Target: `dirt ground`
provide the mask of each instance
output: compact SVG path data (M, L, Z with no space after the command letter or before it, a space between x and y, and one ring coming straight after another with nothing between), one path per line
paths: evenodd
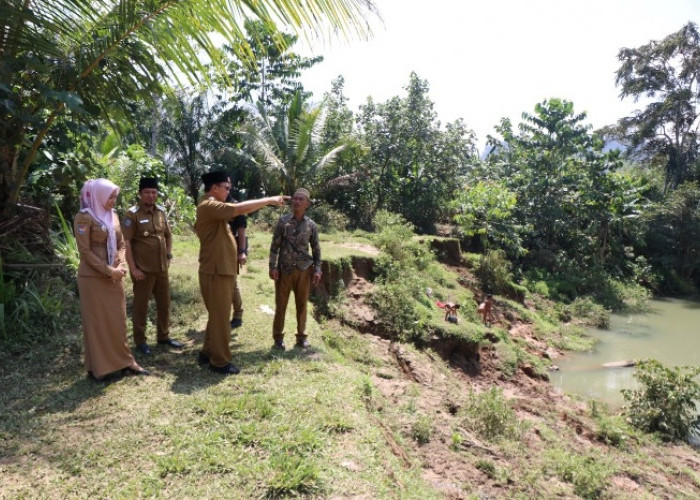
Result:
M596 438L596 424L588 404L557 392L551 384L525 363L514 376L507 377L501 372L496 345L487 342L479 348L479 371L468 373L456 363L431 349L420 350L408 345L393 342L381 335L372 309L365 300L373 285L363 277L367 270L360 269L346 286L348 320L371 340L373 355L383 361L383 367L373 373L372 382L389 408L401 407L410 399L416 414L431 415L433 435L429 442L422 445L411 439L411 418L391 420L395 432L404 437L398 444L390 431L383 434L399 459L409 467L419 466L425 479L448 498L509 498L515 496L528 498L575 497L570 484L565 484L552 474L545 484L527 485L528 468L540 462L551 443L551 438L542 436L541 428L551 429L572 450L587 450L610 456L620 465L619 472L611 477L604 498L686 498L700 498L700 488L697 473L700 469L700 453L686 445L644 445L633 442L634 453L607 446ZM521 437L517 453L485 441L460 426L459 413L471 391L479 392L499 387L515 409L518 420L530 424ZM564 354L538 339L532 326L514 316L496 310L496 325L507 330L512 339L519 339L529 353L552 361ZM486 460L507 473L489 475L476 465ZM454 441L456 431L461 437L457 446ZM696 473L679 474L685 468ZM460 282L474 282L469 278Z

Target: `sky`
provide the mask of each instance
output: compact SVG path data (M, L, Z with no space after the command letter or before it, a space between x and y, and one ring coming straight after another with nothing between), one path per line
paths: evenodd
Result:
M306 55L324 55L324 61L303 73L302 82L318 98L331 89L331 81L341 74L345 81L344 93L349 99L349 106L354 112L370 95L375 102L383 102L395 96L405 97L411 71L430 85L429 95L442 124L461 118L476 133L479 149L483 149L487 134L495 134L494 128L504 116L518 123L523 112L533 113L536 104L552 97L573 101L575 113L587 112L587 122L596 128L613 123L640 107L630 97L621 102L615 82L615 72L619 68L618 53L622 47L634 48L676 32L690 21L700 23L700 0L430 0L374 0L383 19L371 21L373 35L368 41L356 37L348 41L338 38L308 42L300 39L298 51Z

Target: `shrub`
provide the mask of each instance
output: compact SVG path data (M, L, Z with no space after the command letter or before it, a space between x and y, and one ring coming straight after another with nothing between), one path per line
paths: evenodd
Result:
M495 465L492 461L488 460L478 460L475 465L476 468L484 473L488 478L493 479L496 477L497 469Z
M609 445L617 447L623 446L627 441L629 437L627 430L629 430L623 419L617 416L613 417L603 416L598 416L596 419L597 427L595 434L597 440Z
M386 281L375 288L370 297L371 303L377 311L378 319L403 339L411 336L416 329L419 318L416 301L416 297L420 295L423 288L417 280L407 279L403 281Z
M577 297L574 301L563 308L562 319L566 321L573 318L583 320L584 324L598 328L607 329L610 324L610 311L601 305L586 297Z
M20 345L35 341L44 339L56 333L76 319L77 305L74 293L66 289L67 285L59 277L51 276L46 273L33 272L20 277L9 277L0 271L0 341L9 345Z
M511 269L512 265L507 259L504 251L500 250L489 250L480 261L479 266L475 269L475 273L481 282L484 289L490 293L504 295L519 302L523 301L527 292L526 288L515 283Z
M503 395L502 390L494 387L480 394L470 393L468 403L465 408L466 415L464 421L465 426L486 439L493 439L501 437L516 438L520 436L521 429L515 413L508 401Z
M349 225L349 218L340 211L332 208L326 202L322 202L316 205L313 205L309 208L307 213L318 225L321 231L325 233L332 233L346 230Z
M658 361L651 359L638 363L634 376L642 384L638 390L622 390L623 397L629 405L626 411L632 425L646 432L657 433L665 440L679 440L686 439L691 429L699 424L698 416L695 412L696 401L700 400L700 385L695 379L700 373L700 367L681 367L667 368Z
M433 430L432 425L432 421L430 417L425 415L421 415L413 424L411 430L411 436L417 443L421 444L427 444L430 440L432 436Z
M647 302L650 297L650 292L641 285L612 279L605 279L597 284L594 295L596 300L605 306L614 310L642 311L646 309Z
M55 206L59 220L60 231L52 231L50 235L52 245L57 256L63 259L68 270L72 273L77 273L79 265L80 259L77 243L70 224L65 219L58 205L56 203Z
M400 261L408 260L410 255L409 251L413 245L409 245L414 235L414 229L412 225L406 221L401 215L392 213L387 211L378 211L373 222L377 231L374 237L377 246L383 250L394 259Z
M370 296L370 300L377 313L378 317L389 331L395 333L403 340L422 340L426 333L423 329L420 310L422 302L426 307L428 303L425 291L429 274L427 270L435 263L435 257L426 247L413 239L413 226L400 215L385 211L379 211L375 218L375 225L378 231L374 238L377 245L382 249L383 253L376 263L377 286Z
M573 453L559 449L553 449L547 452L547 467L551 468L560 479L573 485L575 494L586 499L599 499L606 487L608 477L614 473L614 467L602 457L590 457Z

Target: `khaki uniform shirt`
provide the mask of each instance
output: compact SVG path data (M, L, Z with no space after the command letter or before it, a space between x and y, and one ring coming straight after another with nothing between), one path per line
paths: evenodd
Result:
M125 239L130 241L132 254L136 266L145 273L158 273L167 271L168 267L167 252L167 241L171 236L171 231L167 219L164 207L157 205L150 209L145 208L141 203L132 207L126 212L122 230Z
M74 232L80 256L80 262L77 276L86 276L111 277L110 266L116 267L126 262L124 241L117 214L113 212L113 225L116 233L117 253L114 263L107 263L107 246L108 232L101 222L96 220L88 212L79 212L74 218Z
M296 220L292 214L286 214L281 217L275 228L270 249L269 264L270 271L277 268L284 274L290 273L295 269L304 270L313 264L315 272L321 272L321 252L317 227L314 221L305 215L300 221Z
M218 201L212 197L203 199L197 207L196 214L195 230L200 241L199 266L199 271L207 274L236 275L238 271L237 252L237 246L229 225L228 221L236 216L235 205Z

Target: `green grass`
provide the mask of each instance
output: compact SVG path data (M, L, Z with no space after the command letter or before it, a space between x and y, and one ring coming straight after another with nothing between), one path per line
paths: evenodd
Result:
M129 377L106 384L96 383L83 376L79 324L62 339L54 339L54 349L38 349L6 361L0 375L4 389L0 398L0 474L3 478L0 498L190 498L219 497L249 498L295 496L335 496L349 491L374 497L393 497L409 485L416 492L431 491L415 471L405 470L388 449L359 390L366 379L365 367L374 363L369 356L364 360L362 344L354 333L337 326L328 330L309 317L310 353L292 349L280 354L270 352L272 317L259 307L274 304L273 284L267 275L266 245L270 235L251 235L251 259L240 279L245 309L244 326L237 330L232 343L233 361L243 369L239 376L225 378L198 366L194 360L201 343L206 318L198 287L196 243L193 237L177 237L170 271L173 302L171 336L187 344L181 353L156 346L152 357L136 356L140 363L154 372L152 377ZM287 313L287 331L293 331L295 318L292 300ZM152 316L147 337L155 338ZM363 357L363 363L355 365L353 358Z
M694 498L700 490L700 482L690 460L674 460L676 450L632 430L597 406L591 411L553 406L543 387L532 399L518 395L519 366L524 362L543 369L517 339L510 341L506 330L490 329L500 340L492 346L500 373L468 377L434 351L399 342L402 359L414 370L412 379L400 366L389 340L359 333L333 319L316 320L310 313L308 328L311 351L289 350L282 353L270 351L272 318L261 306L273 307L275 290L266 270L270 233L250 228L250 260L240 278L245 311L243 327L234 331L232 360L243 369L239 376L223 377L197 365L206 317L197 282L197 241L193 236L176 236L171 274L172 295L171 336L186 343L182 352L155 346L153 357L136 356L139 362L154 373L152 377L129 377L103 384L86 379L82 363L82 344L76 301L66 313L63 334L16 353L0 352L0 499L31 498L189 499L194 498L355 498L390 499L492 498ZM323 241L324 254L338 260L369 254L368 241L335 234ZM449 270L431 274L435 297L473 301L472 291L454 286L458 278ZM476 339L485 333L469 307L460 316L460 326L450 324L432 334ZM542 325L543 340L559 339L561 334L535 311L528 310L526 319ZM614 477L638 481L639 491L619 492L609 485ZM444 324L440 310L421 305L426 326ZM288 307L286 331L294 331L294 301ZM152 314L147 338L156 338Z

